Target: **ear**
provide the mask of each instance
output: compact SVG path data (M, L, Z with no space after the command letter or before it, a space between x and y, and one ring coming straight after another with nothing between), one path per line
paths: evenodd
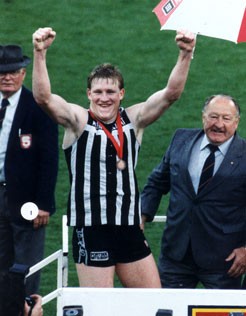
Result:
M240 121L240 117L239 115L236 121L236 129L237 129Z
M202 122L204 125L205 121L206 116L204 112L202 114Z
M120 99L121 101L124 97L125 93L125 89L121 89L120 92Z
M91 99L91 89L87 88L87 96L90 101Z
M25 79L26 75L26 68L22 68L23 81Z

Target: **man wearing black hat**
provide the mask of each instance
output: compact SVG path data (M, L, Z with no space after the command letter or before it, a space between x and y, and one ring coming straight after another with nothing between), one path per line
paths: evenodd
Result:
M23 56L21 47L13 45L0 46L0 269L4 270L9 268L14 262L31 266L43 259L45 232L45 227L48 223L50 215L55 212L55 202L54 195L58 165L58 131L57 126L37 105L33 97L32 92L22 85L26 75L26 68L30 61L29 57ZM38 207L38 216L32 220L25 219L21 215L21 206L27 202L34 202ZM39 281L39 274L37 273L27 279L27 294L38 293Z

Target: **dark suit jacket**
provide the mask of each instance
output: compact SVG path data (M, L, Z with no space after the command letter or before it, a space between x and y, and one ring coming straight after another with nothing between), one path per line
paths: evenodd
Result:
M205 133L199 129L178 129L175 134L169 147L160 165L155 168L150 176L142 194L142 213L152 220L158 208L162 195L170 192L170 199L167 214L167 223L162 239L162 253L175 260L180 261L184 256L190 240L195 261L203 268L226 268L225 259L234 248L245 246L246 242L246 142L236 134L220 167L211 181L198 195L195 193L188 169L189 160L193 143Z
M9 137L5 160L5 174L8 203L13 217L20 217L20 208L26 202L33 202L37 204L38 208L47 211L51 214L55 212L55 199L54 194L58 168L58 127L38 106L34 99L31 91L23 87L19 102L17 107Z

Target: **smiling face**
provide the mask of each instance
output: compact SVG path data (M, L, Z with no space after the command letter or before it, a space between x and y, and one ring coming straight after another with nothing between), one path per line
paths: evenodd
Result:
M90 109L98 120L102 121L104 123L111 123L115 121L117 116L120 103L124 96L125 90L119 88L119 84L118 80L110 78L95 78L91 83L91 88L87 90L87 95L90 102Z
M240 118L238 110L233 101L229 98L225 96L215 96L208 104L204 109L203 116L203 126L205 133L212 144L216 145L220 145L226 141L232 136L234 135L239 123Z

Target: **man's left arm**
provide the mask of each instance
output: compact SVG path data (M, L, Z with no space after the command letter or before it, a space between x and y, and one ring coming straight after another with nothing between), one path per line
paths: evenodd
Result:
M184 89L185 84L187 79L194 48L196 43L195 34L188 32L183 32L179 31L181 32L177 32L176 39L177 44L180 50L177 62L172 71L169 77L168 82L165 88L157 92L152 95L144 102L134 105L131 107L127 108L127 112L131 120L135 125L136 129L140 129L144 128L159 118L163 113L167 109L180 97Z

